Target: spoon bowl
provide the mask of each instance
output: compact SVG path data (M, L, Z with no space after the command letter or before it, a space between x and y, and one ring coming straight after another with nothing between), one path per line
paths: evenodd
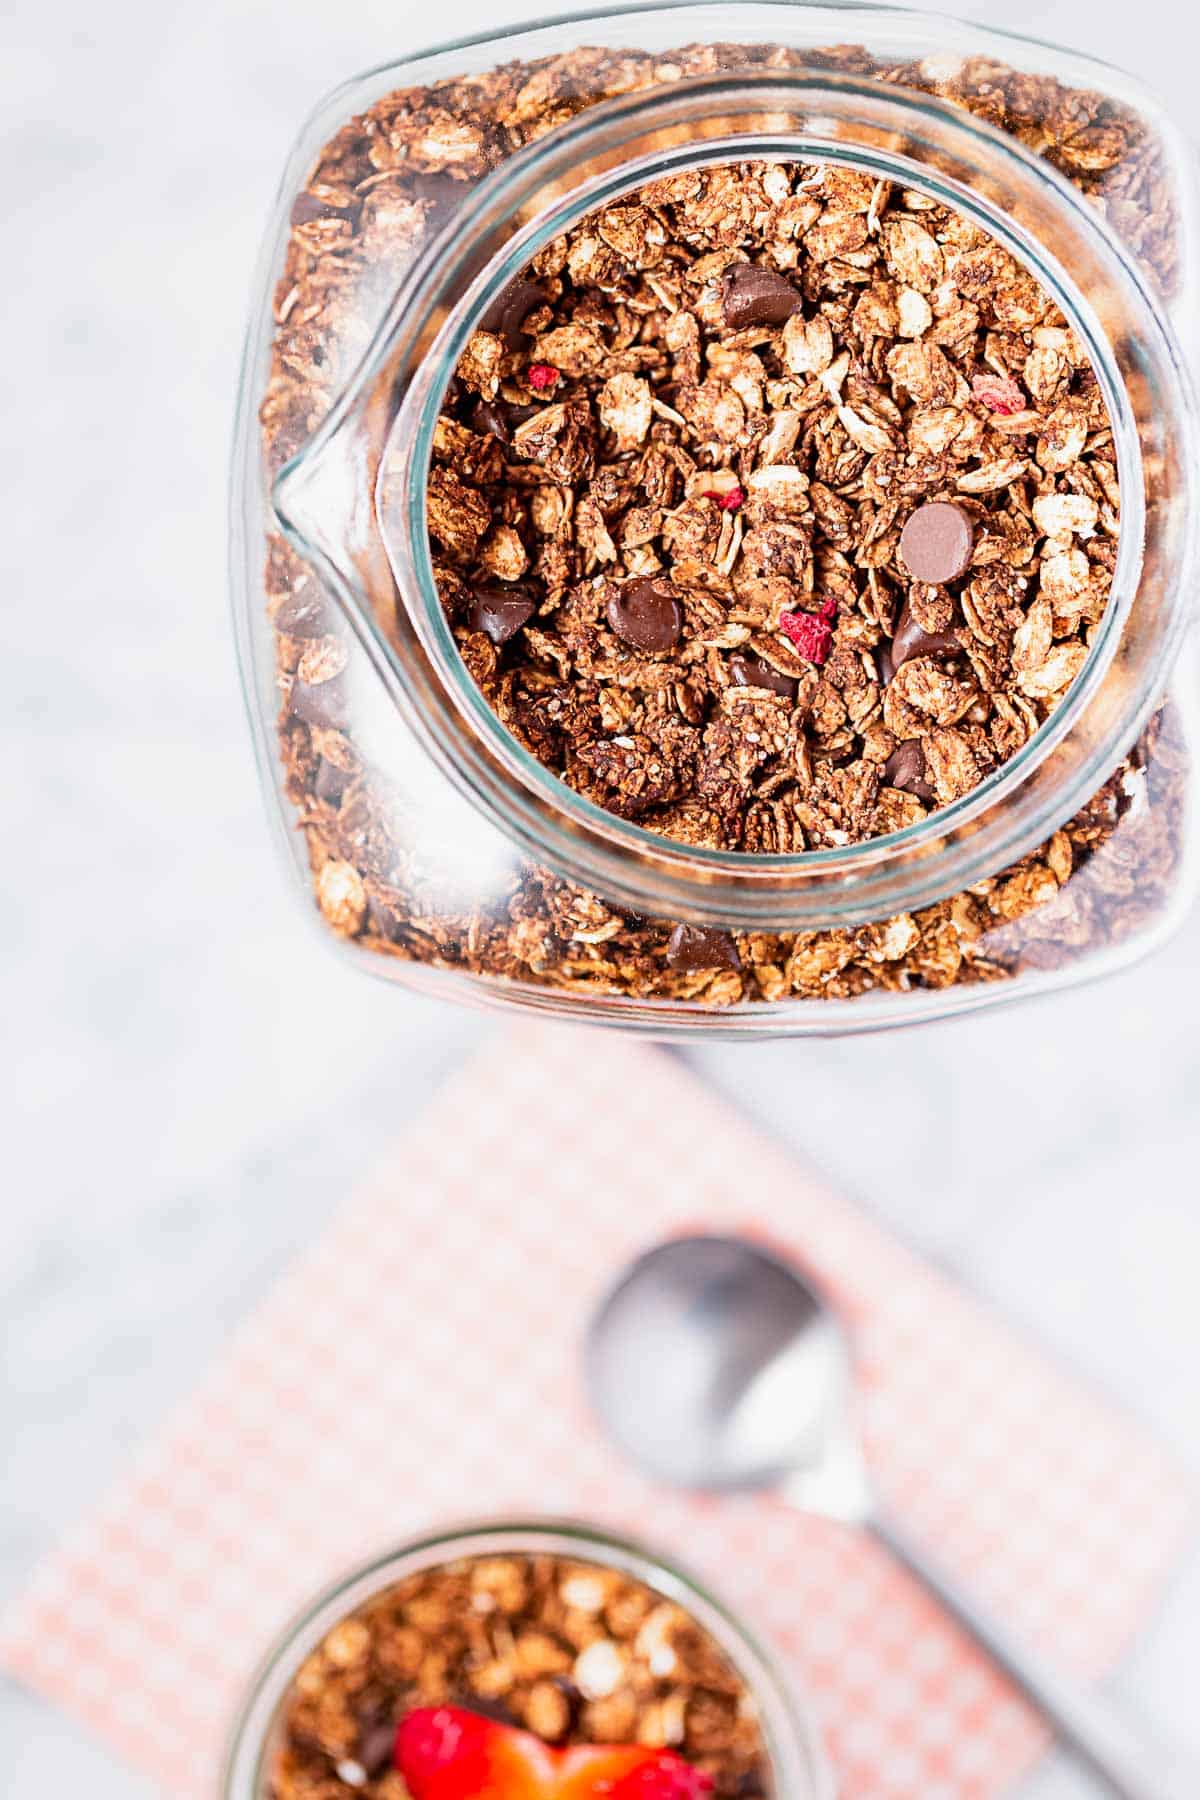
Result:
M852 1375L848 1343L837 1315L812 1284L782 1258L745 1240L697 1235L657 1246L636 1262L602 1303L588 1338L586 1368L593 1402L609 1433L634 1463L671 1485L712 1490L804 1485L835 1457L844 1464L849 1446ZM841 1502L812 1506L840 1517L861 1517L867 1504L861 1472L853 1486L847 1483Z

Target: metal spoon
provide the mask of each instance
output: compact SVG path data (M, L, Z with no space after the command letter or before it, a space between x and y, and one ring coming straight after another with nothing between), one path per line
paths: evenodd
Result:
M985 1614L878 1506L851 1420L851 1357L841 1320L794 1266L742 1239L695 1235L662 1244L635 1262L601 1306L591 1326L586 1351L587 1376L595 1407L612 1438L643 1471L678 1486L724 1490L772 1486L795 1506L866 1528L927 1588L1000 1666L1083 1763L1121 1800L1198 1800L1200 1777L1133 1734L1096 1695L1074 1686Z

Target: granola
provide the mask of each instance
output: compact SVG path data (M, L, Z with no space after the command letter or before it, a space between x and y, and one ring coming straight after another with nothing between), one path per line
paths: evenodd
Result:
M747 162L684 170L617 199L544 248L483 319L451 383L434 442L427 511L440 592L472 675L506 728L571 787L607 809L684 843L749 852L841 847L908 825L971 791L1037 732L1078 675L1109 597L1119 529L1118 476L1107 404L1078 339L1046 292L996 240L946 205L848 166Z
M633 1744L674 1751L711 1777L717 1800L771 1795L768 1753L752 1696L722 1650L689 1613L646 1584L601 1564L549 1555L466 1558L405 1578L336 1625L298 1671L285 1704L280 1741L270 1760L267 1795L276 1800L407 1800L407 1788L395 1765L396 1726L416 1707L460 1706L532 1732L548 1744Z
M460 379L474 387L466 417L443 420L449 454L430 473L430 517L452 548L438 550L468 669L483 689L496 682L512 638L545 642L570 621L569 601L535 619L546 593L575 575L559 542L570 504L570 551L593 557L603 580L609 552L653 582L652 557L708 564L770 520L761 554L749 547L754 582L796 581L821 604L789 611L793 632L748 635L708 649L724 674L719 704L760 720L773 745L796 683L814 689L807 725L827 748L858 729L870 778L861 789L831 755L813 769L818 809L808 817L759 781L741 827L745 847L791 852L823 839L834 804L858 831L898 826L969 782L978 757L1009 755L1065 684L1102 591L1117 510L1084 437L1082 482L1077 420L1029 438L1027 412L1048 419L1079 371L1069 334L1024 345L1019 317L989 326L974 364L943 342L924 200L894 195L879 221L907 279L883 274L885 331L852 384L847 364L835 426L853 458L886 465L887 450L855 444L848 428L896 430L889 407L932 433L928 456L953 462L949 415L1034 465L1023 506L1004 497L1015 476L986 493L946 492L969 515L1004 513L995 560L955 581L965 598L948 613L945 589L913 583L908 630L940 647L902 659L870 722L871 660L886 648L897 591L883 564L850 571L856 509L812 447L807 468L793 454L806 429L802 406L776 407L775 440L757 438L751 466L705 469L706 499L666 489L682 476L666 450L640 506L580 487L590 444L578 400L594 408L593 434L615 459L646 457L656 431L724 430L771 379L825 402L825 314L809 303L800 323L730 328L737 367L724 363L719 401L688 324L663 308L659 344L670 370L639 367L637 333L618 367L590 368L588 347L537 293L511 292L479 334ZM931 908L854 929L797 934L710 931L637 916L529 862L483 904L431 898L402 797L360 732L346 689L350 638L337 606L280 536L270 538L266 575L281 694L279 744L323 916L334 931L381 955L587 998L612 994L720 1006L1000 980L1027 967L1049 967L1136 931L1160 912L1178 860L1185 772L1179 730L1167 712L1079 814L1023 862ZM659 61L646 52L590 49L388 94L337 132L298 197L276 301L271 373L261 410L265 464L273 472L309 439L350 374L393 290L397 274L477 177L584 106L664 79L746 67L832 67L935 93L1012 133L1086 192L1168 290L1176 277L1170 197L1157 146L1136 115L1112 100L977 58L952 66L874 63L866 52L699 45ZM670 708L659 700L638 731L571 733L573 777L596 793L638 789L680 840L705 843L732 811L720 801L740 770L731 719L707 720L678 680ZM814 241L830 266L851 272L872 238L870 205ZM729 628L728 607L700 581L672 601L711 636ZM530 742L565 738L554 696L527 699L520 724ZM1039 594L1013 616L1009 550L1039 559ZM532 530L486 500L520 470ZM874 287L849 275L828 327L853 317ZM780 369L754 371L756 330L779 345ZM617 215L599 246L614 262L630 248ZM625 619L655 615L653 596L621 595ZM516 358L528 381L517 403L502 392ZM661 398L678 364L686 411ZM468 598L454 586L461 568L485 575ZM663 669L665 664L623 642L619 657ZM828 633L833 642L823 665L802 656ZM610 679L602 697L620 713L626 690ZM990 720L972 719L975 689L989 697ZM997 681L996 644L1012 669L1007 687ZM788 176L791 201L807 209L809 193Z

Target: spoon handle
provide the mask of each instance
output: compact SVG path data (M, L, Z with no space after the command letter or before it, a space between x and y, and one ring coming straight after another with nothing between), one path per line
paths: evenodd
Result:
M1128 1729L1101 1697L1065 1679L1038 1654L1019 1643L969 1597L948 1574L887 1515L876 1511L866 1523L878 1541L926 1588L993 1659L1057 1733L1058 1737L1118 1800L1195 1800L1200 1794L1200 1772L1184 1770L1180 1759Z

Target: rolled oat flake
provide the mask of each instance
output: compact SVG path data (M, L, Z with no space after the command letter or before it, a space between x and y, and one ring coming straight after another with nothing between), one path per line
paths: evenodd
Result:
M651 653L670 650L679 640L683 623L682 611L668 585L647 577L638 577L625 583L612 594L607 607L608 624L617 635L634 648Z
M974 546L974 528L969 516L963 508L951 502L938 501L922 505L911 514L902 531L899 549L900 560L912 579L931 585L940 585L960 577L970 564Z

